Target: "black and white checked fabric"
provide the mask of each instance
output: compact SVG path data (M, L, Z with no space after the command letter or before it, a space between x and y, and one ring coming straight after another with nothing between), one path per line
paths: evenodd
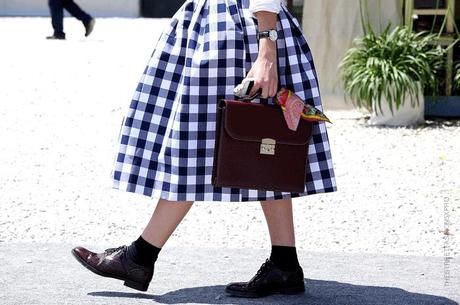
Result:
M211 181L215 140L217 101L222 98L233 99L233 88L242 81L258 56L258 42L256 37L257 21L249 12L249 0L186 0L164 28L135 92L128 111L121 125L119 140L120 144L111 175L113 183L112 187L120 190L177 201L256 201L298 197L317 193L332 192L337 190L328 137L325 123L315 123L309 147L309 168L303 194L246 189L213 187ZM307 102L322 110L319 91L311 53L298 22L283 4L276 23L279 35L277 44L279 84L292 90ZM256 102L274 104L273 98L252 100Z

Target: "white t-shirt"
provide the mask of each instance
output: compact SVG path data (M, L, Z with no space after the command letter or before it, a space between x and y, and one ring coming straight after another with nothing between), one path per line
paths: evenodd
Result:
M282 2L285 6L286 4L286 0L250 0L249 10L251 13L253 17L255 17L254 13L260 11L267 11L275 13L279 13L281 9L281 4Z

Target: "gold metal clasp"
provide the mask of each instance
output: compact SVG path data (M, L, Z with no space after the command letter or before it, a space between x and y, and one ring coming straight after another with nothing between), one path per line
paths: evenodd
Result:
M274 155L275 153L275 148L276 142L274 139L268 138L263 138L262 141L260 148L260 154Z

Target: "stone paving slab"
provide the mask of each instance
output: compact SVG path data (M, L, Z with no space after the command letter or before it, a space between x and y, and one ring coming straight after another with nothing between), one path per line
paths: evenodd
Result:
M74 245L66 244L15 243L0 243L0 259L2 267L0 278L0 300L2 305L25 304L31 305L40 304L48 305L59 304L98 305L139 304L281 304L332 305L456 305L460 300L460 263L459 259L446 260L442 257L428 257L368 254L353 254L318 252L299 252L299 257L304 270L307 290L304 295L290 296L272 296L260 299L250 299L227 297L223 291L226 284L233 281L245 281L252 277L266 257L267 250L194 248L165 247L160 255L153 280L147 292L141 293L123 286L121 281L100 277L88 271L75 261L69 252ZM91 246L90 249L98 251L105 248L100 246ZM446 271L451 275L445 279Z

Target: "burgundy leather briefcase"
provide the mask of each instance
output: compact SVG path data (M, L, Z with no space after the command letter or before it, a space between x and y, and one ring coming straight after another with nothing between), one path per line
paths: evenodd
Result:
M216 123L216 137L212 178L212 184L216 186L287 192L305 192L306 171L308 162L308 148L312 130L312 123L301 119L297 130L293 131L288 128L280 106L276 105L248 102L235 100L221 99L218 104Z

